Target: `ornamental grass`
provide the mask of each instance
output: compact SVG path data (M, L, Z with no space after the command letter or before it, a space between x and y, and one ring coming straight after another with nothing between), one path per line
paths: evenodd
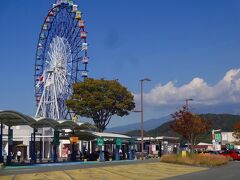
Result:
M182 155L169 154L168 155L164 155L162 156L160 161L163 162L173 163L182 164L192 165L207 166L211 167L218 166L222 165L227 164L230 159L227 157L221 155L209 154L196 154L188 155L184 157L180 156Z

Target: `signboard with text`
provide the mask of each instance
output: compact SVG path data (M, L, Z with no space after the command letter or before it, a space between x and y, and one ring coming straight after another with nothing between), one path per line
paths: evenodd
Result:
M221 149L221 144L222 140L221 133L221 129L217 129L219 130L212 130L212 138L213 150L218 151L222 150Z
M97 145L100 146L104 145L104 139L102 137L98 137L100 138L97 138Z
M77 136L74 136L70 137L70 142L73 143L77 143L78 141L78 137Z
M121 146L122 144L122 139L120 138L116 138L116 145Z

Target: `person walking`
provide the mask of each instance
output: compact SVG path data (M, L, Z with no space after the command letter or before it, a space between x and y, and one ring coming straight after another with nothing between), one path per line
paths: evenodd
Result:
M20 163L21 153L21 151L19 149L17 152L17 159L18 163Z

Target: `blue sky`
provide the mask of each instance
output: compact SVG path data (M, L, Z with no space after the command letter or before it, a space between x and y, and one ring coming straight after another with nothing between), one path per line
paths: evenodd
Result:
M163 116L175 111L177 107L183 104L185 98L193 98L192 108L199 113L203 112L232 113L239 114L240 108L239 88L240 30L240 2L236 0L200 0L196 1L188 0L117 0L77 0L76 3L84 14L88 33L89 53L90 60L89 67L91 77L113 79L118 78L120 82L135 94L136 103L139 103L139 80L147 76L153 80L145 84L145 119L156 118ZM33 77L36 46L41 26L48 11L54 1L48 0L34 1L24 0L1 1L0 20L1 27L0 32L0 110L13 109L33 116L35 112ZM136 122L140 120L140 114L132 114L128 117L122 118L113 118L111 126Z

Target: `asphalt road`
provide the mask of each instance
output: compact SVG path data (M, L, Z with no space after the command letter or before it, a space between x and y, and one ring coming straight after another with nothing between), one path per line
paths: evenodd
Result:
M193 173L180 176L173 177L171 178L167 178L167 180L215 180L240 180L240 161L233 161L235 162L231 162L227 165L222 166L218 167L211 168L207 170Z

